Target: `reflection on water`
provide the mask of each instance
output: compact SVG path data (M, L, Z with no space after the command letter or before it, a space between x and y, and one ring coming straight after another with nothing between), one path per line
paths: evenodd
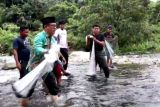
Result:
M31 103L32 107L160 107L160 68L156 65L146 65L130 64L116 65L118 69L119 70L115 70L111 71L111 75L109 79L106 79L103 73L104 72L97 71L97 75L94 77L90 77L86 76L86 73L88 69L88 62L74 62L69 64L69 71L71 71L72 75L69 79L65 80L62 81L62 85L61 89L62 89L61 99L58 104L53 103L51 102L47 102L45 93L43 92L41 87L37 86L36 90L31 98ZM4 74L9 75L11 74L14 75L14 79L13 77L9 80L5 81L2 83L0 83L1 88L0 89L0 101L1 107L20 107L18 101L18 100L14 95L11 88L11 83L12 83L16 80L18 80L18 71L14 70L10 71L0 71L0 75L2 78Z

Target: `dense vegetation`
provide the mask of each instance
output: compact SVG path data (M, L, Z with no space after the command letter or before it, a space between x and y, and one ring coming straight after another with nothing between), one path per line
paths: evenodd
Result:
M31 41L32 41L36 33L37 32L42 29L41 26L40 19L46 16L56 16L57 21L64 19L68 21L67 27L69 44L72 48L77 49L84 49L85 45L85 36L90 32L92 24L96 23L100 24L102 28L103 33L106 29L106 25L111 24L114 28L113 27L114 34L118 36L119 40L119 53L137 52L141 53L150 52L160 52L160 1L156 3L152 2L148 0L0 0L0 53L7 53L11 50L12 41L17 35L18 29L20 25L27 25L30 27L31 31L30 37Z

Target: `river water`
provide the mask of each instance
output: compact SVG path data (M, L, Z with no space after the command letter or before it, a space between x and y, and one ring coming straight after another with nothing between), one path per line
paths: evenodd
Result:
M86 76L86 73L89 67L89 62L88 58L89 54L84 52L74 52L76 53L71 53L70 57L68 70L71 72L72 76L67 79L62 79L62 85L61 90L62 88L61 100L56 104L52 104L54 103L48 101L44 92L43 92L40 84L37 85L34 93L31 98L31 102L30 107L160 107L160 71L159 54L155 55L146 55L116 56L114 62L118 69L116 70L111 70L111 77L107 80L104 76L103 72L101 72L97 67L97 76L93 78ZM10 70L0 70L0 103L1 107L20 107L19 100L15 96L11 88L11 84L18 80L19 76L17 69Z

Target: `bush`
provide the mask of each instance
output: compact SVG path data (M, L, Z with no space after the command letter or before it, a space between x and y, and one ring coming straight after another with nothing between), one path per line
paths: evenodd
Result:
M16 37L17 33L15 32L11 32L11 30L6 30L8 31L4 30L3 31L0 27L0 42L1 40L0 45L0 53L10 53L11 52L13 39Z
M32 24L31 22L32 27L30 28L34 31L38 31L41 26L41 22L39 20L35 20L35 22L34 20Z
M5 30L7 30L11 32L18 32L19 31L19 27L16 25L12 23L3 23L2 25L2 29Z
M85 47L85 40L84 36L72 36L74 35L70 33L69 35L68 33L68 39L69 47L72 49L77 49L75 50L83 49L84 51Z

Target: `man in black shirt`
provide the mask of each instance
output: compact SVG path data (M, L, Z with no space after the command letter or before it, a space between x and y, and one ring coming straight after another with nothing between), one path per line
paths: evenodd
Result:
M30 53L29 42L27 38L29 31L30 30L26 27L21 27L20 30L20 34L13 42L13 54L15 59L16 65L16 66L20 72L20 78L21 78L27 74L27 73L26 69L25 69L28 63L30 57Z
M99 65L103 70L106 78L109 78L109 70L106 63L105 52L103 48L104 48L105 44L104 40L105 42L105 40L104 36L101 34L100 33L100 26L98 25L93 25L92 28L92 34L87 36L86 39L86 45L87 47L91 52L93 41L95 42L95 57L96 63L100 64Z
M15 40L14 38L13 45L13 53L16 64L16 66L19 71L20 75L20 79L24 77L28 72L28 70L26 69L28 62L30 58L30 48L29 46L30 44L27 38L28 34L29 34L29 30L28 27L20 27L19 34L19 35ZM29 100L27 98L23 98L21 102L22 107L23 106L27 105L27 104ZM30 96L33 92L33 90L31 90L30 95L27 96Z

